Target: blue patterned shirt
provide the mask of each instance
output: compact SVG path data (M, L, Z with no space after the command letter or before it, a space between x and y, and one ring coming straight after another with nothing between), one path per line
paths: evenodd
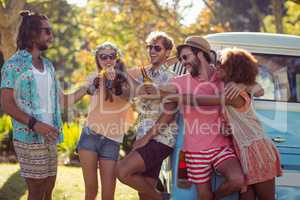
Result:
M137 100L137 109L140 115L138 124L137 133L137 140L143 137L151 127L155 125L155 123L159 118L163 112L162 103L160 99L153 100L147 99L142 99L138 97ZM161 65L159 69L155 70L152 68L148 69L146 72L149 77L153 82L157 86L161 85L168 84L176 74L169 68L165 65ZM156 136L153 139L170 147L174 147L178 131L178 127L176 121L172 121L164 131L160 133ZM142 76L138 78L139 82L143 83L143 78Z
M34 117L37 119L41 119L41 109L42 111L40 100L37 89L37 83L33 73L32 55L28 51L24 50L19 50L8 60L4 64L2 68L1 77L1 88L10 88L14 90L14 94L16 103L20 109L29 115ZM52 104L50 113L53 113L53 126L58 129L61 134L62 131L62 123L60 110L59 95L59 84L55 76L55 71L53 66L51 62L47 59L42 57L43 66L50 72L53 82L50 91ZM23 124L13 119L13 139L26 143L30 144L35 143L44 143L44 138L39 134L30 130L26 124ZM63 136L64 135L60 134L57 142L63 142Z

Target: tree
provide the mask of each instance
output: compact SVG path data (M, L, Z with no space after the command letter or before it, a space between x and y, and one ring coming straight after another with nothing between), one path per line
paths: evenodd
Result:
M70 74L80 66L76 61L74 54L81 48L82 42L81 32L77 17L80 11L77 7L69 5L65 0L48 1L44 0L33 0L21 1L11 0L3 1L0 0L0 10L4 12L0 12L0 52L2 51L6 60L16 51L16 42L17 28L21 18L18 13L22 10L26 9L46 15L51 23L54 34L54 41L50 49L46 52L46 56L52 60L54 65L57 69L57 74L59 79L62 84L63 88L69 88Z
M9 58L15 51L16 49L16 32L20 19L19 12L23 9L24 9L25 4L25 0L0 0L0 53L1 51L5 59Z
M46 56L50 58L56 68L57 73L60 80L63 84L64 88L69 87L70 78L70 74L75 70L80 67L78 63L75 58L75 55L79 50L84 43L78 18L81 10L75 6L70 5L64 0L58 0L54 1L32 1L26 4L25 8L30 10L44 14L48 17L52 27L54 35L54 40L50 48L46 53Z
M187 27L184 28L186 34L189 35L206 35L210 33L224 32L229 31L231 30L230 25L229 23L222 20L223 21L216 22L215 19L217 15L213 7L213 1L209 2L208 1L204 1L206 8L199 12L196 22Z
M158 30L165 31L177 40L186 36L181 30L180 17L178 13L172 9L175 7L162 6L157 0L146 1L142 0L132 1L120 1L116 0L110 1L94 1L90 0L86 9L81 13L80 22L83 32L86 37L86 45L84 50L90 51L94 49L96 45L107 40L109 40L115 43L122 48L126 62L129 66L140 65L142 59L146 63L147 61L145 45L144 41L146 37L151 31Z
M284 4L284 8L285 12L283 16L277 17L273 15L269 15L264 18L263 22L267 28L266 32L281 33L285 33L289 34L300 35L300 1L296 1L290 0L291 1L286 1Z
M271 0L241 0L237 2L236 0L203 0L207 8L211 12L213 17L211 19L210 24L215 25L220 25L220 24L224 25L224 28L228 30L228 28L233 31L260 31L262 24L261 22L266 15L271 14L271 9L270 4Z

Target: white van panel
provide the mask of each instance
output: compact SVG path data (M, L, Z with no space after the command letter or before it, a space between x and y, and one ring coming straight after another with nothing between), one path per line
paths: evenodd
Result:
M209 42L214 50L218 50L229 47L236 47L245 49L251 52L257 53L285 55L296 56L300 56L300 37L296 36L281 34L264 33L234 32L224 33L210 34L205 37ZM255 38L255 41L252 39Z

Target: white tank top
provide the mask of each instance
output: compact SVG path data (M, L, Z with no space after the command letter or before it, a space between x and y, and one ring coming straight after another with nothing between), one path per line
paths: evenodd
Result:
M44 65L44 70L45 71L41 72L34 67L33 68L33 74L35 79L37 83L37 90L40 100L40 110L37 110L35 114L38 114L42 116L39 120L50 125L53 125L53 116L54 110L53 112L52 107L51 95L50 93L53 82L53 80L49 71Z

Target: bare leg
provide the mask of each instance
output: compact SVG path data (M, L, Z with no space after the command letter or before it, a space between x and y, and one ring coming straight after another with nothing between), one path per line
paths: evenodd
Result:
M267 199L270 200L275 200L275 180L273 177L273 179L260 183L255 184L253 185L255 192L256 193L259 200L263 200Z
M109 200L113 200L114 198L115 189L116 185L116 175L115 171L116 167L116 161L112 160L108 160L100 159L100 172L101 188L102 192L101 193L102 199Z
M240 194L240 196L239 200L255 200L256 198L255 192L253 186L248 186L247 189L247 191L243 193Z
M52 192L54 188L56 179L56 176L49 176L51 177L47 177L45 181L45 186L44 199L42 200L52 200Z
M209 182L207 183L201 184L197 184L198 199L201 200L213 200L213 193L211 187L211 183Z
M157 182L158 181L153 178L149 177L145 177L145 179L149 184L153 186L153 188L155 188L157 183ZM139 192L138 195L139 195L139 199L142 200L151 200L151 197L150 197L145 194Z
M44 194L46 189L45 185L46 181L46 177L45 179L39 179L25 178L26 184L27 182L28 190L28 200L43 200Z
M237 158L231 158L224 161L218 165L216 170L222 174L225 178L225 182L215 191L215 199L219 199L223 197L227 196L234 192L239 191L244 184L244 176L239 162Z
M79 150L79 154L80 162L82 168L83 176L85 184L85 200L95 200L97 195L98 189L98 182L97 165L98 161L97 154L94 152L82 149L83 150Z
M120 181L125 184L133 188L142 194L148 196L152 199L154 200L158 200L162 199L162 197L160 193L147 181L145 177L139 174L140 173L144 171L145 171L145 166L144 161L138 152L134 151L128 154L123 160L118 161L117 166L117 176Z

